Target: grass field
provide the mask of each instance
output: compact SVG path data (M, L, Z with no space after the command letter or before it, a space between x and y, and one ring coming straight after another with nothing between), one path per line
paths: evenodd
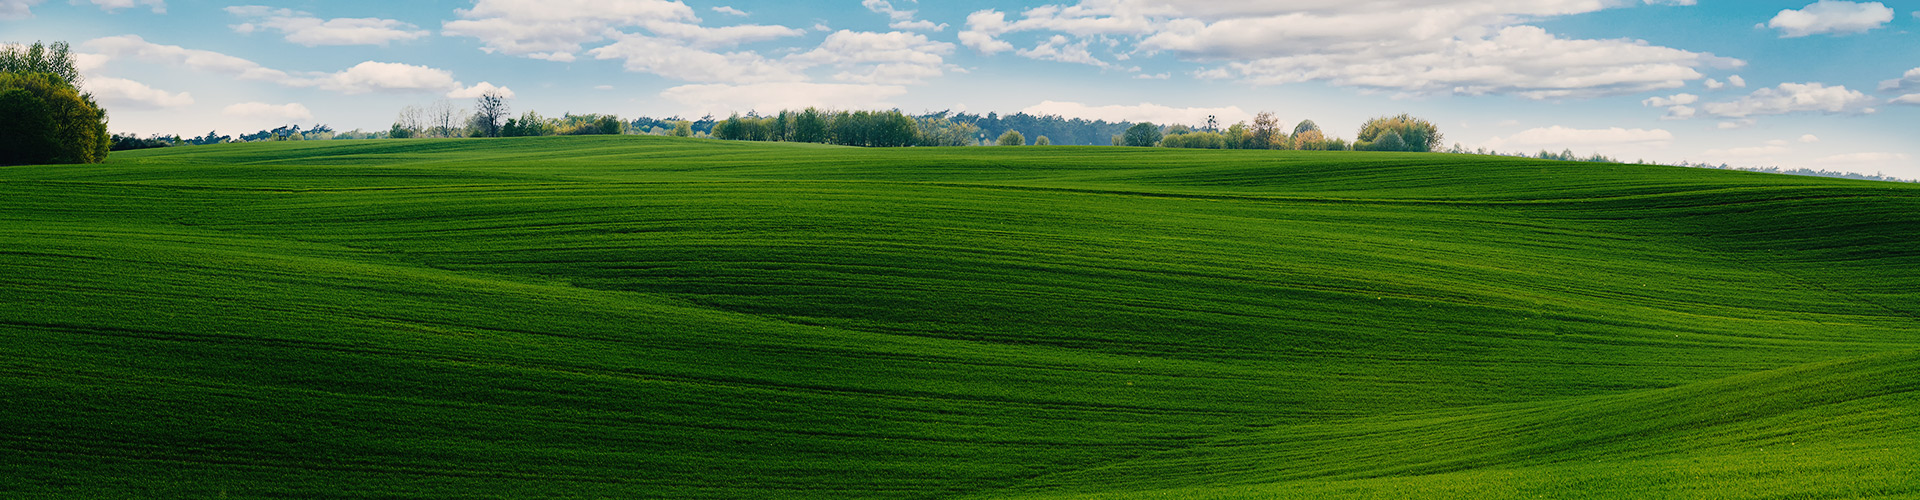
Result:
M245 144L119 152L107 164L0 168L0 496L11 498L1025 498L1030 499L1509 498L1920 498L1920 197L1920 186L1678 168L1427 154L1210 151L1072 147L862 149L627 136Z

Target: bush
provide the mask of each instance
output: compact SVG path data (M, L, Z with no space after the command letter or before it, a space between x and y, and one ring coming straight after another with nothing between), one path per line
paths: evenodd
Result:
M1161 141L1161 146L1171 148L1214 149L1225 149L1229 146L1224 135L1212 132L1193 132L1189 133L1165 136Z
M10 147L0 160L12 164L97 163L105 160L113 142L107 130L106 113L87 95L81 93L57 75L48 73L0 73L0 94L5 96L4 103L0 103L0 124L7 132L2 140Z
M1048 146L1052 144L1049 138L1043 135L1038 137L1034 142L1034 146Z
M996 142L996 145L1003 146L1023 146L1027 144L1023 135L1017 131L1012 130L1008 130L1000 136Z

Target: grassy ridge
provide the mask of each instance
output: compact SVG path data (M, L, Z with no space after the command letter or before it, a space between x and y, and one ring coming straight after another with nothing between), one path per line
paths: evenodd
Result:
M1654 167L1579 164L1471 156L1076 148L859 149L644 138L561 137L505 140L288 143L138 151L104 165L0 169L0 282L5 285L0 427L28 430L0 437L13 495L88 496L598 497L602 496L912 498L1111 495L1168 498L1352 495L1779 495L1777 476L1816 473L1807 495L1914 495L1916 314L1916 248L1901 238L1920 228L1920 193L1905 185ZM1805 436L1789 463L1763 451Z

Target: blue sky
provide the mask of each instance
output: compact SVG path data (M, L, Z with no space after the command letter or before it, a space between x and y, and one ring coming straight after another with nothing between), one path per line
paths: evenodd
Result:
M1688 161L1843 170L1920 178L1920 141L1911 140L1920 96L1920 2L1648 0L1311 0L1252 2L1177 0L1074 0L1027 2L664 0L415 0L246 3L191 0L0 0L0 41L62 40L77 46L91 89L109 109L114 131L140 133L243 133L288 123L326 123L338 129L385 129L400 108L505 88L515 111L692 117L805 106L1048 113L1097 118L1197 124L1211 113L1230 123L1269 110L1288 122L1310 119L1347 138L1367 117L1407 112L1438 122L1451 142L1506 151L1553 149L1663 162Z

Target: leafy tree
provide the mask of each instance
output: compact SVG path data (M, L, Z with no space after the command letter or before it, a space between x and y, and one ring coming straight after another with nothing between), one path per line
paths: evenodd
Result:
M1321 130L1316 123L1309 119L1310 120L1304 120L1297 124L1291 135L1296 136L1309 131L1316 132L1322 131Z
M58 145L54 132L53 114L45 102L28 90L15 88L0 92L0 119L0 143L0 165L42 164L51 162Z
M1381 151L1404 151L1427 152L1438 150L1444 142L1444 135L1431 122L1404 114L1395 116L1374 118L1365 123L1356 138L1356 144L1370 144L1370 150ZM1388 132L1393 132L1399 139L1397 149L1385 149L1384 135Z
M671 133L671 135L678 137L690 137L693 135L690 121L678 120L674 122L674 127Z
M1050 146L1052 141L1046 136L1042 135L1042 136L1037 137L1033 144L1036 146Z
M1320 129L1316 128L1296 132L1292 138L1295 149L1304 150L1323 150L1327 149L1325 137Z
M388 137L394 139L405 139L414 137L415 132L411 129L407 128L397 121L391 127L388 132Z
M1008 130L997 138L996 145L1003 146L1022 146L1026 145L1026 141L1024 137L1020 132L1012 130Z
M97 163L105 160L113 141L107 131L106 113L86 94L81 93L66 80L54 73L9 73L0 73L0 93L6 94L5 109L0 109L0 123L6 123L8 128L31 128L43 131L39 133L28 131L17 141L23 146L50 146L43 137L51 137L51 149L25 150L18 154L19 161L32 161L36 163ZM10 163L15 154L7 154Z
M1135 147L1152 147L1159 143L1162 137L1159 127L1149 122L1144 122L1133 125L1124 132L1124 145Z
M795 142L820 143L828 143L830 131L828 116L833 113L823 112L815 108L810 107L797 113L792 122L793 131L791 140Z
M77 89L83 87L84 77L77 71L69 45L64 42L54 42L50 44L35 42L29 46L16 44L0 45L0 73L46 73L54 75L70 87Z
M1244 122L1239 122L1227 128L1224 138L1227 141L1228 149L1255 149L1255 145L1250 126Z
M1203 131L1165 136L1160 142L1161 147L1176 148L1213 149L1226 149L1228 145L1226 138L1222 134Z
M1261 112L1256 116L1250 132L1250 149L1275 149L1278 139L1283 133L1278 128L1280 124L1272 112Z

